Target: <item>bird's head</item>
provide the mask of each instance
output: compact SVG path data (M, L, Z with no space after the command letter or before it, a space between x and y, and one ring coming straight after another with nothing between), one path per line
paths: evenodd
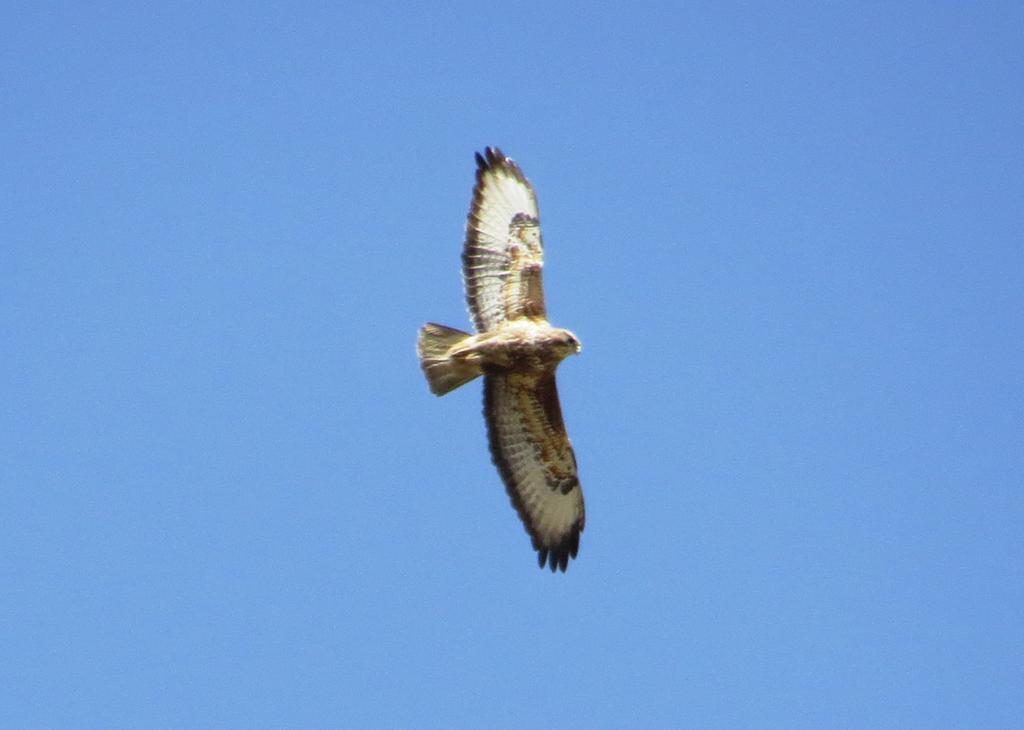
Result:
M582 346L579 340L572 332L563 329L558 331L557 337L555 339L555 344L563 358L580 353Z

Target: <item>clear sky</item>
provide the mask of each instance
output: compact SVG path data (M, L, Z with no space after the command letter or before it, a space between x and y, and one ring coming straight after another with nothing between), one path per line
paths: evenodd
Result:
M17 3L4 6L0 33L0 723L6 727L354 727L1020 728L1024 722L1024 7L1019 3L597 3L552 9L548 3L167 3ZM414 357L415 330L427 319L468 328L458 263L477 150L496 144L520 163L539 191L547 251L546 290L552 322L577 332L585 349L560 368L559 386L589 511L579 557L564 575L541 571L487 454L478 382L440 400L429 394Z

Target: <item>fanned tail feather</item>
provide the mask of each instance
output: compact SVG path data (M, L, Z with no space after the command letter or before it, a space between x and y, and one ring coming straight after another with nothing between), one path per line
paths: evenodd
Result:
M451 349L473 335L464 331L429 322L420 329L417 347L417 351L423 371L427 379L431 392L439 396L443 395L451 391L481 375L479 366L468 362L464 359L450 357Z

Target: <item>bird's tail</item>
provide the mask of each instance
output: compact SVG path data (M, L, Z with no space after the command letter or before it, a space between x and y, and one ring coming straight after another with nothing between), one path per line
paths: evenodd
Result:
M417 347L417 351L423 371L427 379L431 392L440 397L482 374L479 365L469 361L464 357L453 356L452 349L473 335L460 330L429 322L420 329Z

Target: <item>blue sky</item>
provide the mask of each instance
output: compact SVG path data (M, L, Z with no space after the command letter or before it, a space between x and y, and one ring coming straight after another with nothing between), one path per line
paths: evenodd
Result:
M414 726L1011 728L1024 724L1024 387L1024 10L1019 3L655 4L550 8L545 4L206 4L7 4L0 34L0 582L0 720L5 726L156 727ZM467 328L458 262L477 149L496 144L519 162L538 188L547 248L546 289L552 322L577 332L585 350L560 368L559 387L589 509L579 557L564 576L541 572L487 454L478 383L438 400L429 394L413 355L416 328L427 319Z

